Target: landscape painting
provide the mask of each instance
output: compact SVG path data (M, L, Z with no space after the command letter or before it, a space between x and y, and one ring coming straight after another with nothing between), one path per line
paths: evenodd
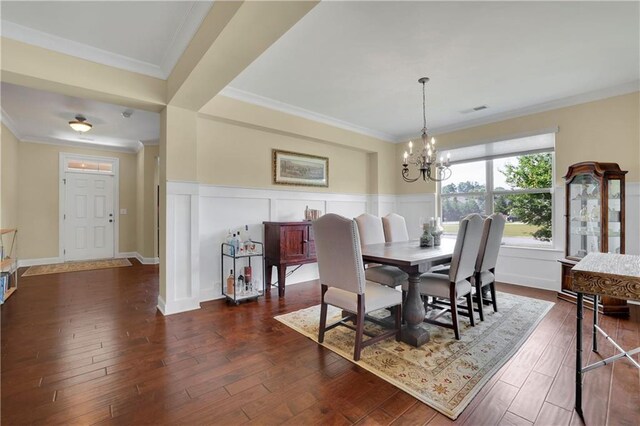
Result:
M328 187L328 158L311 155L278 150L273 150L273 180L275 184L313 186Z

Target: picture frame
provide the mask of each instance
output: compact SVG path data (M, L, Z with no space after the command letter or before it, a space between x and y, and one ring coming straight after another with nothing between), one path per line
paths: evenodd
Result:
M272 151L272 161L273 183L281 185L311 186L314 187L329 187L329 158L313 155L274 149Z

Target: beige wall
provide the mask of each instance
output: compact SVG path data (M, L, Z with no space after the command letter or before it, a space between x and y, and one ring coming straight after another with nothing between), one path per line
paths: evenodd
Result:
M395 189L393 175L394 169L388 167L395 154L394 144L374 138L270 109L222 96L217 96L201 110L198 120L198 182L255 187L282 188L339 193L370 193L393 194ZM329 157L329 188L291 187L272 184L271 151L274 148ZM251 173L237 172L246 166Z
M127 215L119 215L119 252L132 252L136 250L136 154L77 148L22 142L19 145L18 166L19 192L18 199L20 239L20 256L24 259L59 257L59 152L119 158L120 170L119 201L120 207L128 210Z
M277 185L272 183L272 149L277 149L327 157L329 158L329 188L304 187L305 191L349 193L368 193L368 156L366 152L346 147L341 147L246 127L217 121L205 118L198 118L198 183L247 187L302 190L302 187Z
M154 248L155 242L155 219L156 217L155 204L156 159L159 154L159 146L148 145L138 152L137 156L136 207L137 217L136 226L137 251L143 258L152 258L156 257Z
M627 182L640 182L640 92L628 94L497 122L444 134L436 135L438 143L441 147L455 147L466 146L558 126L559 130L556 136L556 173L555 180L557 185L563 185L562 178L571 164L583 161L615 162L628 171ZM399 177L396 185L398 193L435 192L435 185L425 186L405 183ZM398 160L406 148L406 144L399 144L395 151ZM398 176L401 168L399 160L396 164Z
M16 228L18 224L18 141L11 131L2 124L1 133L1 145L0 150L1 162L0 185L1 197L0 204L1 208L0 219L0 228Z

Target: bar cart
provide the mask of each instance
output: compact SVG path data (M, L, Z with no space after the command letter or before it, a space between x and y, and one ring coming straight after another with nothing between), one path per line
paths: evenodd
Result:
M237 305L243 301L256 300L265 293L265 282L264 284L265 270L264 244L256 241L250 241L250 247L242 252L236 251L236 247L227 243L221 243L221 292L225 296L227 301ZM232 270L234 276L233 283L228 283L228 280L224 272ZM260 269L260 275L256 277L253 273L253 266L258 266ZM250 278L245 280L244 277L248 271L250 274ZM254 259L252 266L252 259L259 258L257 263Z

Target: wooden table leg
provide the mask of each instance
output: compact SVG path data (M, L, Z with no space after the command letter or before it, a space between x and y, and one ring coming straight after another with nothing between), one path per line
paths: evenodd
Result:
M266 295L270 297L271 293L272 283L272 271L273 265L268 263L266 263L265 270L265 278L266 286L265 291Z
M419 291L420 273L413 272L409 275L408 286L408 291L406 300L403 306L403 315L406 325L403 327L401 337L402 341L415 347L418 347L429 341L430 337L428 331L421 326L425 317L426 312Z
M284 265L277 265L278 281L278 294L281 299L285 296L286 271L286 266Z
M576 364L575 399L575 409L579 416L583 419L582 404L582 332L583 310L583 293L578 292L577 297L576 312L577 310L576 320L577 318L576 325L577 328L576 333ZM595 310L597 311L597 305Z

